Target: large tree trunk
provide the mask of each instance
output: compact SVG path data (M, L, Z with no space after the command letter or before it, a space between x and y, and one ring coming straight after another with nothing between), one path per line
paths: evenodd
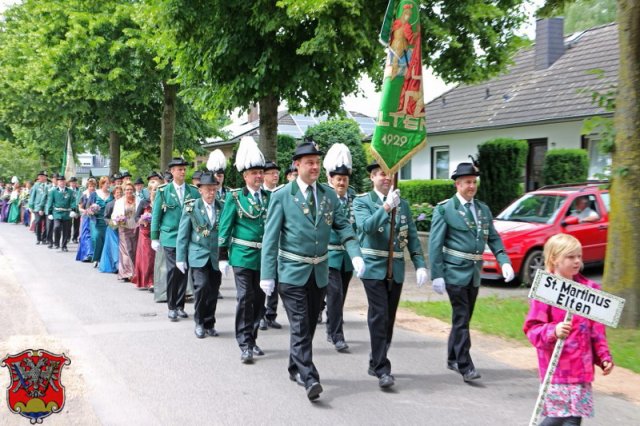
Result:
M172 157L175 129L177 92L178 86L163 81L163 108L161 126L160 160L161 171L165 170Z
M260 125L259 129L260 133L258 145L266 160L276 161L277 147L277 140L278 114L277 110L278 106L278 97L274 95L269 95L259 100L259 107Z
M116 131L110 131L109 136L109 144L110 166L110 176L120 171L120 146L121 145L120 136Z
M636 0L618 0L617 22L618 20L620 63L619 68L618 93L614 118L616 137L612 161L611 209L609 219L609 228L604 281L606 289L626 299L625 305L620 324L624 327L634 328L640 326L640 228L637 223L637 218L640 211L640 200L638 193L640 182L640 3Z

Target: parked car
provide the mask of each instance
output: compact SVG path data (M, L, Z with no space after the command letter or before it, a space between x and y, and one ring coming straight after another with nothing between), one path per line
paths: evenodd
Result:
M583 262L587 264L602 263L605 257L608 228L608 215L610 200L608 189L604 189L602 181L591 183L549 186L527 193L510 205L494 218L494 225L500 235L519 281L526 285L530 285L537 269L544 268L543 247L548 238L558 233L566 233L575 237L581 242L583 249ZM502 278L501 269L492 253L487 247L483 255L482 279L497 280ZM579 214L579 204L585 204L596 214L584 220L578 216L585 217L585 213Z

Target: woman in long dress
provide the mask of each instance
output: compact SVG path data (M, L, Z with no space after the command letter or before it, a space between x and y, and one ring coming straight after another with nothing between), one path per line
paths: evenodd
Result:
M112 222L113 214L112 214L115 207L115 203L121 198L123 194L121 186L115 186L112 191L113 198L105 207L104 217L107 224L108 225L105 231L105 239L100 259L98 268L100 272L111 273L118 273L119 253L119 235L117 225Z
M12 190L11 186L7 184L0 198L0 222L7 222L8 217L9 213L9 209L10 205L9 202Z
M30 226L31 220L31 216L28 207L29 198L32 186L31 180L25 181L25 185L22 189L20 195L20 204L21 216L20 223L28 227Z
M152 289L154 285L154 268L156 252L151 248L150 227L153 202L155 197L157 182L150 180L148 187L150 195L150 200L141 200L136 211L136 221L138 224L138 238L135 261L135 271L132 281L139 289Z
M116 223L119 235L119 251L118 278L126 282L130 281L134 274L134 268L137 242L135 214L138 202L135 193L135 186L130 182L123 184L124 196L116 201L112 217L112 222Z
M17 181L14 184L13 190L11 193L9 201L9 206L8 217L7 222L9 223L20 224L20 185Z
M91 232L95 262L94 267L97 267L102 254L104 244L107 225L104 215L106 204L112 200L113 198L109 191L109 181L108 177L104 176L99 179L98 189L95 194L92 204L96 204L99 208L98 212L93 217L91 223Z
M91 199L95 200L96 195L95 194L97 183L94 178L89 178L87 182L87 190L82 195L78 206L81 214L81 224L79 244L76 259L77 261L86 262L92 262L93 260L94 251L91 235L91 220L94 213L90 208L91 204Z

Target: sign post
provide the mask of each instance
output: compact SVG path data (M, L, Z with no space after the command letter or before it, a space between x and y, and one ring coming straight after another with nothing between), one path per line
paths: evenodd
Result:
M549 273L539 269L536 274L528 297L567 311L563 322L570 322L574 314L605 324L615 328L618 324L625 300L619 297ZM536 403L529 425L536 426L548 388L558 363L564 344L566 339L558 339L555 346L545 377L541 385Z

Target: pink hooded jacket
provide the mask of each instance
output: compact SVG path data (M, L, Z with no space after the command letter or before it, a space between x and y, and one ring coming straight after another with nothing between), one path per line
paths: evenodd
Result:
M565 384L588 383L594 381L594 365L602 366L603 361L612 361L606 338L605 328L603 324L575 315L572 319L572 326L571 331L565 342L559 361L552 380L553 384ZM556 341L555 328L558 323L564 320L566 311L560 309L535 300L531 300L529 312L525 320L523 330L529 340L537 350L540 378L542 382L546 373ZM600 289L598 284L579 274L573 277L574 281L593 288Z

